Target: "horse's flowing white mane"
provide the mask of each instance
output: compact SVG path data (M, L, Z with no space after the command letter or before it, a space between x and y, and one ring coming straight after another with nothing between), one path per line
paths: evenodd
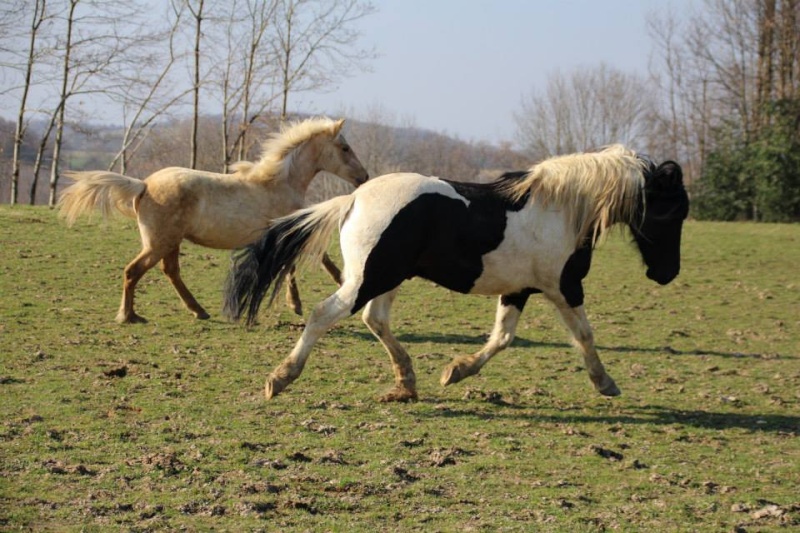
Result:
M643 171L645 166L644 161L636 157L635 152L619 144L614 144L594 153L580 153L550 158L533 166L522 180L509 185L506 192L512 200L517 201L530 194L528 202L536 202L544 206L564 211L575 229L579 242L583 242L590 234L593 246L608 228L618 222L629 222L633 219L644 183Z
M257 162L240 161L231 166L231 171L240 173L244 176L249 175L263 179L270 177L278 177L284 173L291 167L293 151L306 141L319 134L326 134L333 138L338 135L343 123L342 119L337 121L323 117L321 118L310 118L305 120L284 124L279 132L273 134L263 142L261 159Z

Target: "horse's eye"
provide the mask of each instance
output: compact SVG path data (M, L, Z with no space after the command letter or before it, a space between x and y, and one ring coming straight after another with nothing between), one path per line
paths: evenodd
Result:
M345 153L350 152L350 147L346 145L345 144L342 149Z

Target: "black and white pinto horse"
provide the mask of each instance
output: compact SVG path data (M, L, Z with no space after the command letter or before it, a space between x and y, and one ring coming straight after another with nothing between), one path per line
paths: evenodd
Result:
M669 161L657 165L619 144L596 152L555 157L537 164L528 171L508 173L490 185L462 183L410 173L388 174L369 181L350 195L337 197L276 220L258 241L237 253L225 287L225 312L233 320L246 314L249 324L254 321L263 298L271 289L270 304L279 290L286 274L301 260L317 260L326 249L333 231L339 226L344 265L342 286L315 308L292 352L268 377L265 390L267 398L275 397L300 375L314 343L338 321L364 308L362 319L390 354L396 383L381 401L405 401L417 398L416 381L410 357L390 331L390 310L400 284L416 275L463 294L499 295L495 324L487 343L476 354L457 357L444 369L440 382L446 386L478 373L486 362L512 342L521 312L530 294L541 293L555 306L583 356L591 380L601 395L614 396L621 393L600 362L584 307L583 279L589 271L593 248L610 227L621 223L629 226L647 269L646 276L664 286L679 274L681 230L689 205L679 164Z

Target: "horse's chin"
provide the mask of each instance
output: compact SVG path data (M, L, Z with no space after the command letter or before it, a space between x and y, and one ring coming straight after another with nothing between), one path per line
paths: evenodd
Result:
M667 285L677 277L679 271L671 272L662 272L654 271L651 269L647 269L646 275L650 280L654 281L660 285Z

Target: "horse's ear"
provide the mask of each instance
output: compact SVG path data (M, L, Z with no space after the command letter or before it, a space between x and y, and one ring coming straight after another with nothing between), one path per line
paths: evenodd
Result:
M660 164L657 170L657 174L662 177L663 183L669 186L673 186L677 187L682 185L683 181L683 176L682 169L679 164L673 161L667 161Z
M340 119L334 123L333 130L333 137L337 136L340 132L344 124L345 120L346 119Z

